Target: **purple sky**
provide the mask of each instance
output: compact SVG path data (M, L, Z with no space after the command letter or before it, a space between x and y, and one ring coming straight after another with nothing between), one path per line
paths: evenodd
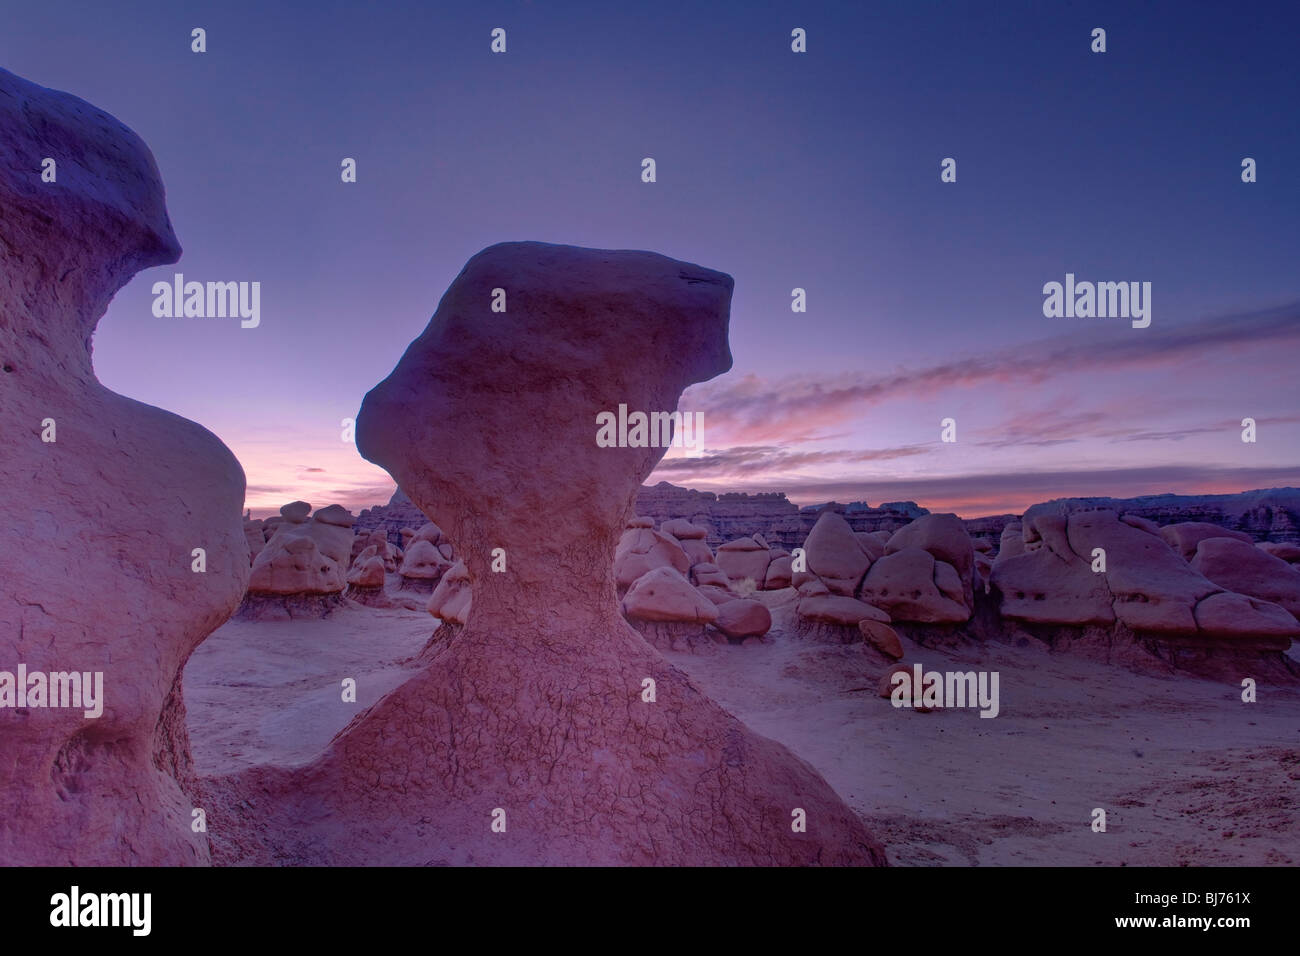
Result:
M243 462L255 513L297 498L358 508L388 499L393 483L340 438L340 423L395 363L468 257L489 244L514 238L653 250L733 274L732 372L687 393L681 407L706 412L706 455L667 458L652 479L714 490L786 490L796 501L905 499L969 515L1014 510L1057 495L1219 492L1300 483L1300 201L1296 6L1253 5L1250 17L1195 3L1112 4L414 3L47 3L5 3L0 64L29 79L85 97L137 130L156 153L184 256L178 266L142 272L114 301L95 338L96 369L108 387L199 421L223 439ZM261 281L262 323L254 330L227 319L155 319L150 286L178 270L189 279ZM1083 280L1152 282L1152 327L1134 330L1126 320L1044 318L1042 285L1069 272ZM508 53L489 53L490 29L507 29ZM341 158L358 159L359 182L340 183ZM940 183L940 159L957 158L958 182ZM792 27L808 30L808 54L790 52ZM938 442L943 417L958 420L958 442ZM192 27L207 29L208 53L190 53ZM1107 28L1108 53L1090 53L1090 31ZM639 181L643 156L657 159L658 183ZM1244 156L1258 160L1259 182L1240 182ZM789 311L794 286L808 292L808 314ZM1239 440L1245 416L1258 421L1258 443Z

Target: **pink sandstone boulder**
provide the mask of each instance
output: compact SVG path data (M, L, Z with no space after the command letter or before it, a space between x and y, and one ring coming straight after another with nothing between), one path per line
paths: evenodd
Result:
M783 747L755 733L703 694L622 618L613 568L615 551L638 489L665 452L662 447L596 443L602 417L619 411L672 412L684 388L730 368L725 324L733 281L723 274L646 252L596 250L529 242L495 245L472 257L448 290L427 329L412 343L391 375L368 394L357 419L358 448L389 471L415 504L442 524L461 550L473 586L473 611L464 627L431 649L412 678L363 712L310 764L289 770L256 768L214 783L209 825L222 862L393 864L568 864L747 865L884 863L884 855L858 817L810 767ZM500 546L509 554L509 573L491 573L490 552ZM794 833L789 822L796 807L807 814L807 832ZM495 288L507 291L508 311L491 310Z
M714 561L727 575L733 584L748 580L759 586L765 580L770 557L769 549L764 545L760 544L751 537L746 537L721 544Z
M887 657L896 660L901 659L905 653L900 639L894 629L887 624L870 618L864 618L858 622L858 626L866 641Z
M648 572L634 583L622 601L623 613L632 619L653 622L678 622L702 625L712 623L718 616L718 608L700 594L681 573L670 567L659 567Z
M1234 539L1253 546L1254 540L1247 534L1205 522L1183 522L1163 526L1160 530L1160 535L1173 550L1190 562L1196 552L1200 542L1209 538L1221 538Z
M850 597L855 596L872 561L863 544L857 537L844 517L828 508L822 511L804 543L808 572L817 576L833 594Z
M691 650L707 639L706 625L716 622L721 608L701 594L680 572L670 567L659 567L648 572L636 581L627 592L622 602L622 610L629 623L653 645L662 649Z
M0 525L0 669L11 675L23 664L33 691L35 674L89 674L87 701L70 678L38 707L36 694L18 708L16 685L0 683L0 862L8 866L168 866L209 863L207 835L193 832L191 811L199 804L186 730L181 674L188 656L239 604L250 573L250 541L243 528L244 475L235 457L212 433L175 414L116 394L99 383L90 358L94 329L117 291L141 269L178 261L181 249L169 223L159 171L145 143L118 120L79 98L38 86L0 69L0 433L0 483L10 504ZM41 160L57 161L57 182L41 182Z
M664 522L658 530L675 538L680 542L690 540L703 540L708 538L708 530L682 518L675 518Z
M973 584L974 550L971 539L962 522L954 513L935 513L922 516L896 531L884 548L887 556L909 548L918 548L931 554L937 562L954 568L960 582L961 593L958 598L968 609L973 607Z
M952 566L937 561L929 552L917 547L907 547L883 557L872 565L862 586L861 594L862 600L883 610L892 620L925 623L959 623L969 619L973 610L963 602L965 586Z
M1211 537L1200 540L1191 564L1193 569L1221 588L1281 606L1293 615L1300 616L1300 572L1287 562L1256 547L1251 543L1228 537Z
M667 567L686 575L691 566L691 562L676 539L659 531L640 527L625 529L616 549L614 566L616 583L621 592L652 570Z
M771 558L763 585L764 590L776 590L792 586L792 558L790 554L775 555Z
M726 574L714 564L699 564L692 566L690 572L691 582L698 586L707 585L712 585L726 589L730 587L730 581Z
M713 623L714 627L729 638L738 641L751 637L760 637L768 632L772 625L772 617L767 607L758 601L741 599L722 604L717 609L717 617Z

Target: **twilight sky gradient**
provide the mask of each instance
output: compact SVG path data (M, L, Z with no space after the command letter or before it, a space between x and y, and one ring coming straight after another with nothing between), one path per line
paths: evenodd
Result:
M687 392L681 407L705 412L707 454L666 459L653 478L710 490L785 490L796 502L906 499L969 516L1009 511L1061 495L1223 492L1300 483L1300 72L1294 64L1300 9L1292 3L1250 5L1041 3L498 3L3 2L0 65L36 82L83 96L135 129L155 152L184 254L178 266L144 271L115 299L95 338L95 368L108 387L202 423L230 445L248 473L248 504L259 514L294 498L358 508L388 500L393 482L340 439L340 419L355 415L365 392L389 372L468 257L496 241L525 239L652 250L733 274L732 373ZM237 320L154 318L150 286L178 270L189 279L262 282L262 326L242 330ZM1042 285L1070 271L1081 280L1151 281L1154 321L1143 331L1120 319L1044 319ZM939 443L940 418L957 419L958 443ZM342 157L358 159L359 183L340 183ZM807 288L809 313L790 313L792 287ZM507 29L508 53L489 53L489 31ZM807 29L809 53L790 53L792 27ZM1107 28L1108 53L1090 53L1090 30ZM940 183L940 159L957 159L958 183ZM208 30L208 53L190 53L192 27ZM1239 181L1244 156L1258 160L1259 183ZM1239 441L1244 416L1260 423L1256 445ZM643 156L657 159L658 183L639 181Z

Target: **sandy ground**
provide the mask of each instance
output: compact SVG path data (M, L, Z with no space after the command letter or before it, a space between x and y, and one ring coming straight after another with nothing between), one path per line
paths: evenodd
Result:
M780 741L813 765L867 821L895 865L1296 865L1300 858L1300 689L1260 687L1258 703L1244 704L1238 688L1199 679L1154 677L1033 646L994 644L944 652L905 643L905 662L921 662L927 670L988 670L1000 673L1000 715L981 719L976 709L917 712L878 698L864 646L816 644L797 640L783 626L760 645L705 647L701 653L666 655L704 690L759 732ZM204 775L264 762L290 764L310 760L355 714L409 677L406 661L424 645L436 623L424 612L351 608L322 621L227 622L195 652L184 674L189 726L197 769ZM342 703L339 683L347 676L357 680L357 703ZM1092 810L1106 809L1106 833L1092 832Z

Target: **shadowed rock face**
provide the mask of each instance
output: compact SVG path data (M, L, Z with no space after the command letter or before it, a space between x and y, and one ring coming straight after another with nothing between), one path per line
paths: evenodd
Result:
M190 831L192 802L181 792L191 773L179 676L189 654L237 605L250 572L241 518L244 476L236 460L214 436L190 421L110 392L94 378L89 341L112 296L141 268L177 261L180 249L166 214L163 187L150 152L137 136L109 115L68 94L44 89L0 69L0 429L6 437L0 464L0 485L15 506L0 525L0 670L103 672L103 716L87 719L82 709L0 708L0 859L7 864L182 864L208 861L207 839ZM41 182L41 162L46 156L57 160L57 181ZM206 550L206 573L191 571L192 548ZM56 442L41 441L44 419L54 419Z
M261 771L223 784L229 859L321 862L695 864L883 863L883 854L854 814L810 767L781 746L755 734L701 693L621 618L615 586L613 556L638 488L664 449L597 447L597 414L625 404L633 411L672 411L684 386L727 371L730 276L654 254L511 242L491 247L470 260L390 377L369 393L358 418L358 445L365 456L387 468L418 506L447 530L472 579L473 601L466 622L424 656L425 670L354 720L316 763L296 773ZM273 794L274 810L249 811L239 800ZM491 312L492 289L506 289L508 312ZM494 548L506 549L507 573L489 570ZM791 831L796 808L807 814L807 832ZM491 831L495 809L505 811L506 832ZM644 679L655 680L655 703L642 700Z

